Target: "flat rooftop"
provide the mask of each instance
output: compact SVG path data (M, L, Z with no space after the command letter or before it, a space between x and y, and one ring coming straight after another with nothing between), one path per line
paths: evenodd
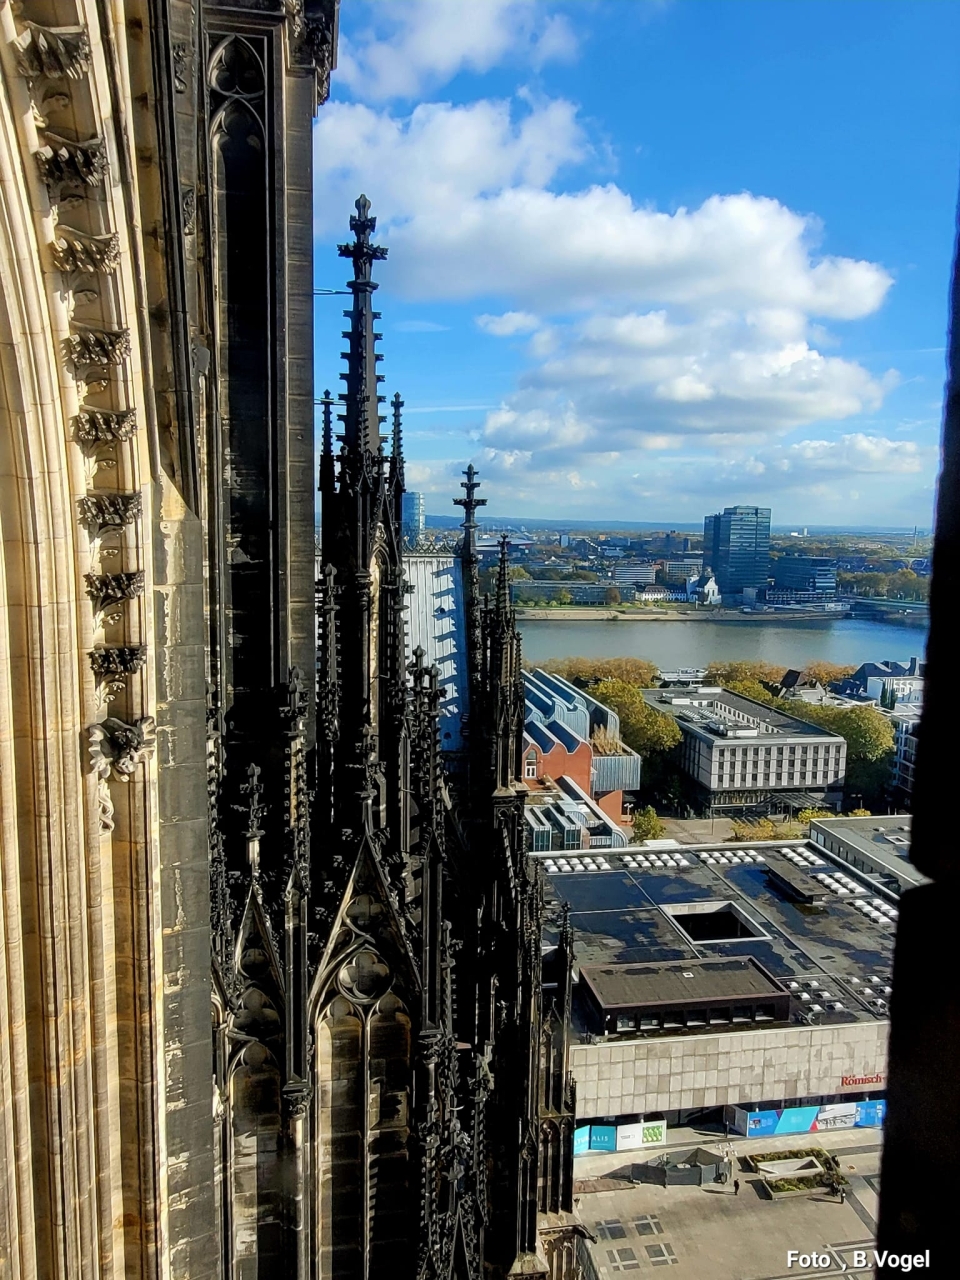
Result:
M718 959L755 960L765 973L788 988L798 1001L823 1005L822 1023L886 1019L898 899L882 882L807 840L751 845L720 844L651 848L641 846L534 854L544 868L546 906L558 915L561 902L569 902L577 968L673 964ZM774 865L784 860L828 890L827 900L815 908L797 900L768 873L768 855ZM726 932L694 930L690 925L697 905L713 919L719 903L747 927ZM547 941L554 939L553 925L547 924Z
M927 883L927 879L909 860L911 833L911 815L883 815L866 817L845 817L817 820L811 825L811 835L815 838L818 829L846 843L854 851L887 870L901 881L904 888Z
M709 737L726 737L714 726L723 726L736 741L736 730L759 729L759 736L767 740L773 735L797 738L827 738L839 740L840 736L818 726L784 713L764 703L721 688L704 687L687 689L674 687L666 689L648 689L643 691L645 700L653 708L676 719L682 724Z
M611 1009L720 1000L731 1000L759 996L782 995L786 989L770 977L751 959L682 961L663 964L652 963L616 966L583 966L580 971L581 980L588 983L602 1008Z

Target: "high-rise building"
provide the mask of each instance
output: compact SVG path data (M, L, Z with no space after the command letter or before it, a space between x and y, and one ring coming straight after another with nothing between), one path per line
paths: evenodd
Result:
M712 569L722 596L737 596L747 589L761 589L766 587L769 572L770 508L740 505L726 508L720 513L704 517L704 566Z
M402 536L405 542L411 546L415 546L422 537L425 530L425 499L423 493L412 491L407 491L402 494Z

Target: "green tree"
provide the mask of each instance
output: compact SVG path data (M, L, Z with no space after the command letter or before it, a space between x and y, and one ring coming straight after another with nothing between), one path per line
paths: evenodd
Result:
M774 703L774 696L756 679L743 679L741 680L732 680L725 683L724 687L730 691L769 704Z
M781 699L777 704L783 711L842 736L847 742L847 758L844 788L847 798L859 797L867 807L877 808L882 805L884 790L888 782L894 758L894 732L892 722L874 707L864 705L849 707L818 706Z
M806 665L802 672L802 676L809 681L814 681L825 687L832 683L839 682L854 672L857 667L850 665L843 665L822 661L814 661Z
M621 594L619 589L615 586L608 586L605 591L605 603L608 605L615 605L621 603Z
M652 805L648 805L633 814L632 822L634 839L638 842L650 839L657 839L662 838L665 832L665 827Z
M563 605L569 605L573 603L573 596L567 589L562 589L557 592L555 598L558 604Z
M620 731L623 741L641 756L646 757L670 750L681 742L681 732L674 719L659 712L647 704L640 689L636 686L619 679L602 680L590 692L602 703L618 713L620 720Z
M833 816L830 810L819 808L808 808L799 811L796 815L796 821L805 826L812 821Z
M547 671L560 676L585 689L603 680L618 680L644 688L655 687L658 680L658 669L656 664L644 659L630 657L607 659L573 657L561 659L548 659L536 665Z
M711 683L718 684L728 688L734 683L749 682L778 684L788 668L759 661L738 661L723 663L715 662L707 666L707 680Z
M733 835L727 839L731 842L747 843L771 841L777 838L778 833L775 825L769 818L763 818L753 821L749 821L742 819L736 819L732 821Z

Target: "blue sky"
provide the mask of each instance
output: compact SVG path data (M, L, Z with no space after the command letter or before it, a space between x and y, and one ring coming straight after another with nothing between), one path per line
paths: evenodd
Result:
M367 193L391 256L379 268L384 390L404 396L408 485L426 492L428 513L448 513L467 460L480 468L491 515L689 522L734 501L771 504L775 523L930 526L944 373L944 335L960 155L960 6L944 0L671 0L583 0L569 4L540 0L349 0L342 7L339 69L315 127L316 285L342 289L347 265L335 256L357 194ZM317 299L317 386L338 389L342 297Z

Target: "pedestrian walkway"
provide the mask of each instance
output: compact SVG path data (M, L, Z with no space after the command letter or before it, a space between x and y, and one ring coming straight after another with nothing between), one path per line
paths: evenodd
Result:
M715 1150L725 1150L729 1147L732 1154L742 1154L759 1149L765 1151L782 1151L808 1146L820 1146L827 1150L855 1154L879 1151L882 1146L882 1129L858 1128L846 1130L827 1130L811 1133L759 1138L735 1135L725 1136L717 1131L678 1127L667 1130L669 1140L665 1145L630 1151L585 1154L574 1158L574 1177L579 1180L608 1176L633 1164L655 1158L658 1152L687 1149L702 1146Z
M789 1260L789 1250L819 1254L824 1263L809 1275L867 1280L872 1271L856 1266L856 1251L870 1253L874 1246L880 1144L864 1144L865 1130L799 1135L773 1141L735 1140L734 1148L773 1151L817 1143L837 1154L849 1186L845 1203L825 1191L771 1202L754 1174L739 1170L740 1195L734 1195L732 1183L700 1187L635 1185L578 1194L576 1207L585 1225L597 1239L590 1247L599 1280L614 1280L627 1271L646 1272L650 1266L671 1266L671 1280L793 1280L800 1272ZM621 1167L639 1153L620 1153ZM712 1146L702 1133L695 1136L701 1145Z

